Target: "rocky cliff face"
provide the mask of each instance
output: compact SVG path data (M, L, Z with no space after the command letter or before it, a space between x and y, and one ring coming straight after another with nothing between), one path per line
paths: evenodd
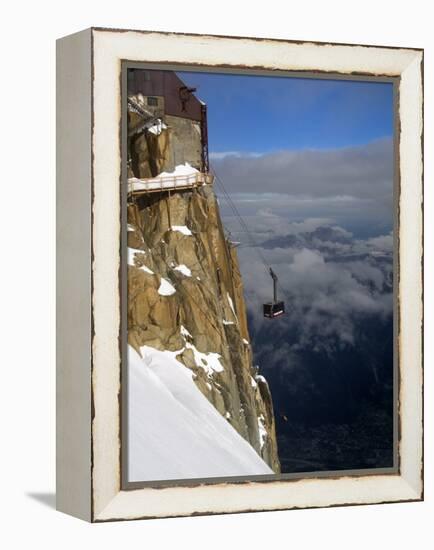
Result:
M139 353L144 345L161 350L178 351L176 358L193 372L194 381L199 389L242 437L247 440L274 472L280 472L271 396L266 380L253 369L242 284L236 251L225 238L217 202L211 186L204 186L197 190L177 192L170 196L157 193L141 197L128 207L128 337L130 345Z

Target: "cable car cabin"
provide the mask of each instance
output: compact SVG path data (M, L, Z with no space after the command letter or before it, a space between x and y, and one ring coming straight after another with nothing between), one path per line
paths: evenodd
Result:
M279 301L277 302L271 302L263 304L263 311L264 317L270 318L274 318L284 314L285 312L285 306L283 301Z
M278 301L277 296L277 283L278 279L277 276L271 268L268 269L273 280L273 301L268 303L263 304L263 311L264 317L269 318L274 318L284 314L285 312L285 305L283 301Z

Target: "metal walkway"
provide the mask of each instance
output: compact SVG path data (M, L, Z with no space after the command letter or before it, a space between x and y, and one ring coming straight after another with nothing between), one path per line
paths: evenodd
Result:
M128 178L128 194L136 196L141 194L169 192L175 190L191 189L200 187L208 184L212 185L214 181L214 177L212 174L199 172L195 172L190 174L159 177L143 179L133 178Z

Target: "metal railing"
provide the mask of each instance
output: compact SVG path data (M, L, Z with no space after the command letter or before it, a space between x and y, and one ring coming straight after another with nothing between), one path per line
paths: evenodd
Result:
M199 172L195 172L190 174L167 176L143 179L133 178L128 178L128 193L133 195L156 192L163 192L180 189L199 187L206 184L213 184L214 178L213 174Z

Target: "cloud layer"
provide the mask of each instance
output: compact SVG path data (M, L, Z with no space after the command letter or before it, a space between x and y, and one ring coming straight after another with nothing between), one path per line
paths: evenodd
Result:
M329 150L284 151L258 156L242 156L229 154L219 158L214 158L214 163L219 175L229 184L232 193L277 193L295 196L303 196L327 198L333 196L345 197L350 196L365 199L377 198L382 195L389 196L393 177L393 148L391 139L385 139L372 142L363 146Z
M272 294L272 282L263 260L278 273L280 297L286 301L287 314L275 328L280 331L282 340L296 349L302 348L330 352L342 347L355 345L361 321L371 318L385 321L391 317L393 302L393 269L392 252L393 238L391 234L363 240L357 239L345 229L331 224L325 225L323 220L307 220L303 223L286 225L293 231L283 235L276 235L259 246L241 245L238 251L245 289L246 301L254 332L260 332L270 322L262 317L262 303L270 301ZM270 216L271 227L275 228L279 223Z
M307 218L329 218L366 236L387 233L392 227L393 185L393 144L391 139L382 139L363 146L330 150L284 151L258 156L230 154L213 159L212 166L243 216L254 217L249 223L255 227L259 210L259 217L266 216L266 210L290 221L301 221ZM220 182L216 182L216 191L221 193Z

